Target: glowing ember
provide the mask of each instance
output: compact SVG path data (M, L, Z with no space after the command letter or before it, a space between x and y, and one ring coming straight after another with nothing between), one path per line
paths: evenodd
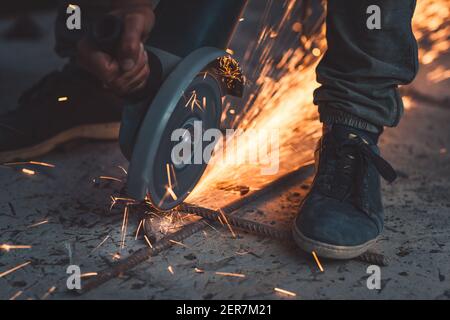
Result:
M43 162L31 161L27 161L29 162L18 162L6 163L3 165L10 166L27 165L33 165L42 166L44 167L55 168L55 165Z
M319 270L322 272L324 272L324 270L320 261L318 258L317 254L315 253L317 252L312 251L312 254L315 260L317 265L318 265Z
M125 206L124 210L122 227L121 230L121 244L120 248L123 249L125 246L126 237L127 233L128 219L129 211L128 206Z
M168 271L173 275L174 275L174 271L172 266L168 266Z
M113 253L115 254L110 254L112 258L113 261L116 261L121 259L121 257L120 253Z
M5 250L3 251L9 252L10 250L17 249L29 249L33 247L29 245L17 245L1 244L0 246L0 250Z
M113 177L107 176L99 176L101 177L97 177L102 180L107 180L114 181L122 183L123 181L121 179Z
M9 300L15 300L24 293L23 292L23 291L19 291L15 293Z
M144 218L143 220L142 218L137 228L135 235L135 240L137 240L140 230L144 222Z
M205 271L201 269L197 268L196 268L193 270L197 273L204 273Z
M220 272L215 272L216 275L224 276L229 277L233 277L244 278L247 277L243 274L236 273Z
M203 111L202 106L200 103L200 101L198 99L196 91L194 90L191 95L191 96L187 102L185 106L190 108L193 113L196 107Z
M288 296L295 297L297 296L297 294L293 292L289 291L279 288L274 288L274 291Z
M23 168L21 171L25 174L30 175L34 175L37 173L33 170L27 169L28 168Z
M41 300L46 300L56 289L56 287L55 286L51 287L42 297Z
M98 274L97 272L91 272L89 273L84 273L80 275L80 278L87 278L95 276L99 275Z
M58 102L65 102L69 100L68 97L59 97L58 100Z
M2 273L0 273L0 278L2 278L22 268L30 264L31 262L29 261L27 262L26 262L22 264L8 270Z
M190 248L188 246L180 242L173 240L169 240L170 242L184 247L186 248Z
M48 220L44 220L40 222L38 222L27 227L27 228L31 228L36 227L41 225L46 224L50 221Z
M236 238L236 235L230 224L227 219L222 210L219 210L219 211L221 215L221 216L225 222L230 231L234 238Z
M144 238L146 242L150 248L154 248L153 247L150 241L147 236L148 235L144 235Z

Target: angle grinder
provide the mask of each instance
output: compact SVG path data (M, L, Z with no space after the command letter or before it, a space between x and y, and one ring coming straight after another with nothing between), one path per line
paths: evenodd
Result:
M189 161L173 163L172 151L177 142L172 140L172 133L179 128L187 134L194 133L196 123L201 122L201 130L215 129L219 128L222 111L222 98L227 95L243 97L244 78L236 61L227 54L226 50L248 0L161 0L155 10L156 23L146 44L151 72L145 89L126 97L119 138L121 150L130 163L126 188L128 196L136 200L149 200L156 209L169 210L183 202L199 181L207 166L206 161ZM123 31L123 22L118 16L107 15L92 24L89 31L90 38L102 51L114 56Z

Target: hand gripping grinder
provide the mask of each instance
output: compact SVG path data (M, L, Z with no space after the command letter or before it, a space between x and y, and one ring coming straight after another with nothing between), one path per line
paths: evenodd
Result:
M207 166L206 162L189 161L173 163L172 151L177 141L172 141L172 133L179 128L192 135L195 123L200 121L203 132L212 128L219 128L222 110L222 98L227 95L242 97L244 81L238 65L225 51L246 5L247 0L161 0L155 10L156 23L146 44L151 72L146 88L127 98L123 114L119 139L121 150L130 163L126 188L128 196L136 200L149 200L156 209L169 210L183 202L198 182ZM89 33L92 40L102 50L113 55L121 38L123 24L120 18L108 14L94 23L90 28Z

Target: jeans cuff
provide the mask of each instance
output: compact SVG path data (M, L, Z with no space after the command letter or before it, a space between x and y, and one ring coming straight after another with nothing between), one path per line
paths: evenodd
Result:
M320 121L326 125L339 124L346 125L354 128L363 130L378 134L380 134L383 130L383 128L375 125L367 121L349 113L339 110L327 108L326 110L322 110L319 106L320 117Z

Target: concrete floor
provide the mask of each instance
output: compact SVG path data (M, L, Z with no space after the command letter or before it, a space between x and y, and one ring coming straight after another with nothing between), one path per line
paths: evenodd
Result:
M450 299L450 200L448 196L450 187L450 110L443 105L431 105L413 100L399 127L387 130L381 141L382 152L400 173L400 178L392 185L383 185L386 213L386 230L375 248L390 258L390 266L382 268L382 290L367 290L367 264L356 261L339 262L322 260L325 272L320 272L311 256L300 252L294 245L288 245L242 233L234 240L226 230L206 229L184 241L185 247L178 245L80 298L66 290L66 269L69 264L80 264L83 273L98 271L106 267L113 259L113 255L118 252L124 257L146 244L135 240L132 230L136 230L137 220L130 218L125 250L120 250L120 227L122 223L122 210L116 209L109 211L110 195L119 192L121 185L114 182L97 185L91 181L101 175L124 177L117 165L127 165L115 143L75 143L39 159L56 165L55 169L41 170L39 174L31 177L10 169L0 168L0 243L32 245L32 249L0 252L0 273L30 260L30 265L0 279L0 299L8 299L19 291L23 292L18 299L251 299L289 299L274 292L273 288L277 287L296 292L298 299ZM0 41L0 107L3 111L11 107L22 90L50 69L62 64L51 52L51 34L31 45L27 43ZM285 229L296 213L297 208L311 181L309 177L296 185L273 193L255 203L240 209L239 214ZM449 81L433 85L434 94L447 94ZM415 85L420 91L430 85L423 75L427 70L423 69ZM44 14L39 19L46 31L50 32L52 15ZM245 278L226 277L215 274L216 271L246 274ZM204 269L205 273L194 273L194 267ZM53 293L45 295L51 287L57 287ZM29 227L44 220L49 222L33 227ZM6 22L0 22L0 31L6 27ZM108 235L107 239L100 247L96 248ZM173 274L168 271L168 266L172 266Z

